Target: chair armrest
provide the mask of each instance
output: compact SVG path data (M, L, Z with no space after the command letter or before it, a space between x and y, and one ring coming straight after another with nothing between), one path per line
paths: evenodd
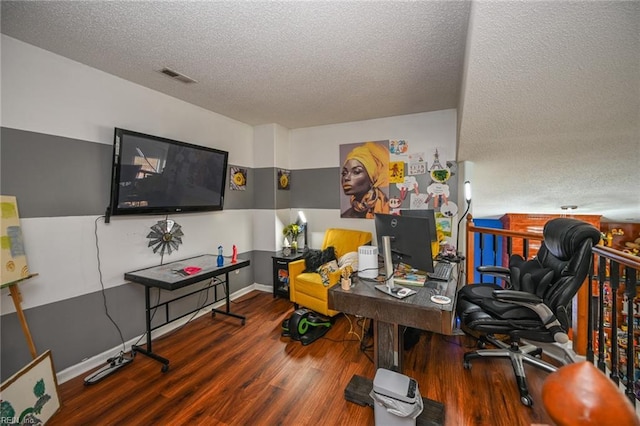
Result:
M329 283L328 287L331 287L336 284L339 283L342 277L341 274L342 271L338 269L338 270L329 273Z
M296 276L302 273L306 267L306 263L304 259L298 259L300 260L293 261L288 264L288 268L291 279L291 275L295 275Z
M487 265L477 266L476 270L482 274L487 275L494 276L501 279L505 281L507 289L511 287L511 274L509 268L501 266Z
M533 294L521 291L511 290L494 290L493 293L494 298L504 302L512 302L533 303L537 304L539 303L543 303L543 299Z
M569 340L566 332L562 327L552 310L544 303L542 299L535 295L530 293L512 290L493 290L493 296L496 300L507 303L511 303L531 309L537 314L544 325L553 336L554 340L559 343L565 343Z
M288 264L289 278L289 293L290 301L296 303L296 292L295 288L296 284L296 277L302 273L306 267L306 263L304 259L293 261Z
M504 275L509 276L510 272L509 268L500 266L488 265L483 265L476 268L478 272L483 273L494 275Z

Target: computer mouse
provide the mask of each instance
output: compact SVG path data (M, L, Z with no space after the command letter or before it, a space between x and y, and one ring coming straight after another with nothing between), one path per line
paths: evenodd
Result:
M410 290L405 288L401 288L403 289L399 289L397 293L400 296L405 296L409 294L410 292Z

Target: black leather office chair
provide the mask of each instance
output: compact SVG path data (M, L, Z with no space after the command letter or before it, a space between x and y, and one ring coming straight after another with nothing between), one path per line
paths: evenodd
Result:
M517 255L511 256L509 263L510 283L511 289L505 289L495 284L474 284L463 287L458 291L457 312L463 326L482 334L477 346L483 347L488 341L499 349L481 349L464 354L464 367L470 369L472 359L484 357L509 357L512 363L523 404L530 407L533 403L528 391L523 361L549 372L557 370L555 366L540 359L542 350L531 344L520 346L520 338L540 342L566 343L569 339L567 333L570 326L570 305L573 298L587 277L592 259L591 249L600 239L600 232L592 225L570 218L556 218L546 223L543 232L543 243L536 257L528 262ZM495 338L493 334L505 334L510 336L508 344Z

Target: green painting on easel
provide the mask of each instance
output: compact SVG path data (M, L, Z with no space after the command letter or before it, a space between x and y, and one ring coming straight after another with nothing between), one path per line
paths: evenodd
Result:
M29 275L23 237L20 222L16 197L0 195L0 247L1 251L0 264L0 275L2 288L6 285L28 277Z

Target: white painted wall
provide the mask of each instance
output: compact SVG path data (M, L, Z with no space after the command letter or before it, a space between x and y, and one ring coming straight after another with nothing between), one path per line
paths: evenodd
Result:
M230 151L229 163L253 167L253 127L94 69L30 45L2 35L1 64L2 101L1 124L5 127L61 136L112 145L114 127L120 127ZM25 309L97 291L101 289L97 269L94 224L97 218L98 242L105 288L122 285L124 272L158 264L161 259L147 247L149 227L164 216L116 217L107 225L99 217L80 216L76 217L30 218L21 220L30 270L40 275L21 285ZM184 227L184 243L174 255L165 258L165 262L207 252L214 252L218 245L223 245L226 254L230 254L232 245L237 244L239 252L253 251L254 219L252 211L236 210L232 211L178 215L171 217ZM2 314L14 311L11 303L2 303ZM7 300L7 290L2 290L2 299Z
M253 153L253 164L255 168L269 167L273 167L276 160L275 144L274 140L275 136L275 131L273 124L254 126L254 135L255 145Z
M339 166L339 145L375 140L402 139L408 141L412 152L425 151L430 164L436 148L439 153L441 162L456 159L456 109L354 122L290 130L290 161L295 169L306 169L335 167ZM374 221L365 219L341 219L339 209L303 209L309 224L311 246L316 249L321 246L325 229L331 227L354 229L374 232ZM338 187L326 189L330 191L339 191Z
M291 152L290 161L294 169L302 169L332 167L339 165L339 145L357 143L367 141L404 139L410 143L413 151L421 149L430 150L438 149L441 160L451 160L456 158L456 109L440 111L329 125L290 130L290 148Z
M289 169L289 129L276 124L254 126L255 136L254 167L275 167ZM282 230L285 222L283 210L255 210L254 215L254 231L255 245L253 249L267 251L279 251L282 247ZM274 193L274 205L276 200L277 193Z

